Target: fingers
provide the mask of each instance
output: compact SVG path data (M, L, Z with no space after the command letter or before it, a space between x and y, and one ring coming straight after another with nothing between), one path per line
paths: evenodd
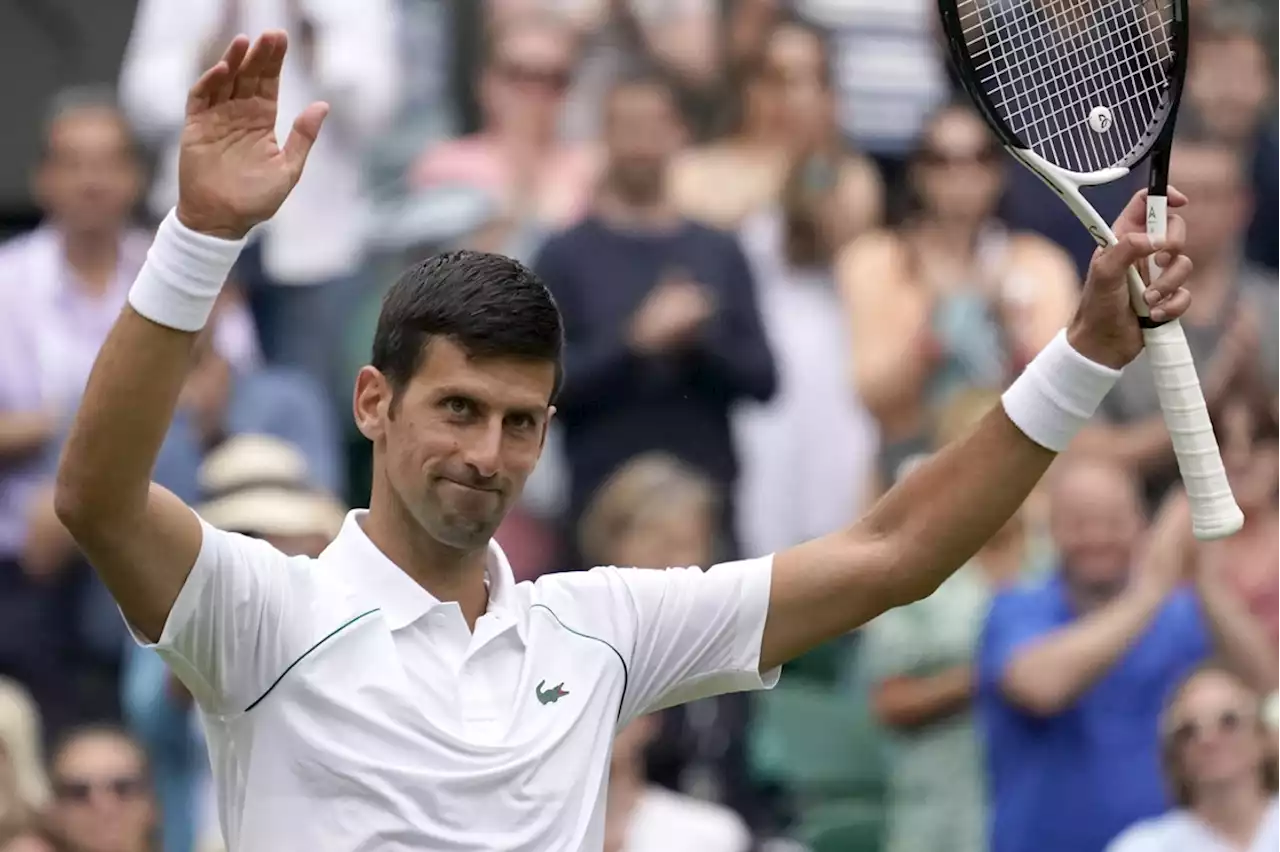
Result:
M1162 322L1179 317L1190 304L1191 297L1186 287L1193 269L1193 265L1190 259L1184 255L1177 255L1171 264L1165 269L1156 282L1144 291L1143 298L1149 309L1151 319L1157 322Z
M285 39L285 34L279 30L270 30L265 32L254 42L235 77L232 97L239 99L254 97L259 94L260 83L272 63L278 44Z
M1157 266L1162 270L1169 266L1180 249L1184 244L1187 231L1185 219L1177 215L1169 215L1167 222L1167 229L1164 250L1157 252L1155 256Z
M224 92L228 92L236 70L240 65L249 45L249 39L242 35L234 38L219 61L205 72L189 90L187 108L188 114L213 105L225 99Z
M288 164L295 180L300 176L309 153L318 135L329 108L328 103L316 102L306 108L296 119L282 149L285 160Z
M287 34L281 31L273 41L273 49L259 78L258 96L274 101L278 99L280 80L288 45Z
M1146 230L1146 207L1149 190L1143 189L1133 195L1124 209L1117 218L1114 229L1117 233L1125 233ZM1185 206L1188 202L1188 198L1183 193L1172 186L1167 186L1167 203L1170 210Z

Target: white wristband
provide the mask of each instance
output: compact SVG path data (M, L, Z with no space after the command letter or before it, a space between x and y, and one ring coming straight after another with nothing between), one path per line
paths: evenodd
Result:
M1091 361L1070 346L1064 329L1033 360L1002 396L1003 406L1010 420L1035 443L1055 452L1063 452L1074 436L1089 420L1121 375L1121 371Z
M245 239L230 241L195 232L178 221L175 211L170 211L159 227L144 264L130 290L128 301L136 312L157 324L187 332L200 331L207 321L223 285L245 244Z

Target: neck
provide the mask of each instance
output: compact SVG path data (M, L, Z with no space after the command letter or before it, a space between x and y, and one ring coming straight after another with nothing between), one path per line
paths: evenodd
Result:
M626 198L611 187L604 187L597 200L596 211L600 217L613 226L630 230L664 230L675 226L681 220L675 207L668 202L666 193L659 193L653 201L636 201Z
M956 219L924 219L917 224L917 229L926 247L935 251L939 254L968 257L974 252L981 223L972 220Z
M117 231L103 232L80 232L62 231L63 251L66 261L80 279L94 292L101 292L107 289L117 272L120 246L120 235Z
M473 629L476 622L485 611L488 603L488 589L485 583L487 547L470 550L462 550L443 544L427 533L392 491L383 475L375 468L369 511L363 521L362 528L368 538L391 561L437 600L457 602L469 626Z
M1242 848L1246 847L1252 839L1269 803L1267 795L1257 784L1254 778L1250 777L1209 789L1198 791L1197 802L1192 811L1216 832Z

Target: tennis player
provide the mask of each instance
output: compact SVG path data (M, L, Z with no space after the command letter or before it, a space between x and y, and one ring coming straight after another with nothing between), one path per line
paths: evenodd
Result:
M559 381L562 332L558 308L533 273L503 256L461 252L430 259L406 271L384 299L371 361L356 380L353 415L375 448L371 507L353 514L320 558L286 557L264 542L216 530L148 477L172 415L192 348L248 232L285 202L326 116L324 103L306 108L281 147L274 134L285 34L269 31L252 44L240 36L191 89L181 146L179 203L163 223L124 310L98 357L58 474L57 511L106 582L139 640L154 646L196 698L207 730L224 836L234 852L450 852L574 852L601 849L609 754L615 731L643 713L712 694L771 687L781 664L893 607L927 596L1007 520L1142 347L1123 272L1154 251L1143 231L1143 199L1135 198L1117 225L1120 245L1096 254L1073 323L1035 359L973 433L926 462L849 527L775 555L709 568L659 571L600 568L517 584L492 535L539 459ZM1159 282L1150 292L1153 318L1173 318L1187 310L1189 261L1178 252L1183 225L1175 216Z

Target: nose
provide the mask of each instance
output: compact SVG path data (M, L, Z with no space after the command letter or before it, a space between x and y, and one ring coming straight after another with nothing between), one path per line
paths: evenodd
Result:
M469 433L467 442L463 449L463 459L479 479L487 480L497 475L500 470L503 439L503 423L501 417L494 417L486 420Z

